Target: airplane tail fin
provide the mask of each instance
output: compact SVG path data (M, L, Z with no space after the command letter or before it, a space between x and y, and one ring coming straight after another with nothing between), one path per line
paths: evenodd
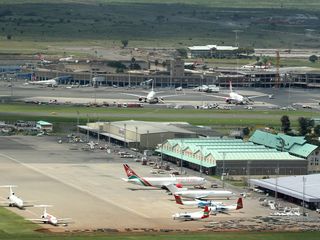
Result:
M43 215L46 215L47 213L47 209L48 207L52 207L52 205L34 205L34 207L43 208Z
M166 186L169 190L171 193L175 194L178 190L178 189L175 185L171 184Z
M237 202L237 206L236 210L242 209L243 207L243 205L242 198L239 198Z
M128 165L129 164L123 164L127 177L129 178L133 176L139 177L138 176Z
M0 187L5 188L9 188L10 196L13 195L14 195L14 193L13 188L18 186L14 185L2 185L4 186L0 186Z
M233 92L232 86L232 82L230 80L229 83L229 88L230 92Z
M180 196L174 194L175 199L176 203L180 205L184 205L182 200Z
M209 207L207 206L206 205L203 211L203 215L202 218L208 218L209 216L210 210L209 212Z

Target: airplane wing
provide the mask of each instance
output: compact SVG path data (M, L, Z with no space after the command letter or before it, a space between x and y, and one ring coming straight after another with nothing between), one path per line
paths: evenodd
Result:
M252 99L261 97L270 96L267 94L263 94L265 95L259 95L251 96L247 96L248 99Z
M26 219L26 220L38 222L48 222L48 219L43 218L39 218L37 219Z
M130 96L132 96L140 98L140 97L145 98L145 96L137 95L138 94L124 93L120 93L122 94Z
M217 98L222 99L226 99L229 97L217 95L212 95L206 94L206 96Z
M61 218L57 219L59 223L63 223L61 224L66 223L71 223L72 221L72 219L70 218Z
M182 94L178 94L166 95L160 96L158 97L164 98L173 97L182 96L186 94L184 93Z

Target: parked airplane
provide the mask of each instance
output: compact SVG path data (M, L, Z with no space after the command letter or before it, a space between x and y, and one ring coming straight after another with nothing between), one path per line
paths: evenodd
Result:
M46 60L45 59L43 55L41 54L39 54L37 55L42 65L43 64L48 64L52 63L52 61Z
M67 57L60 58L59 61L60 62L65 62L78 63L78 60L73 58L72 54L71 56Z
M127 164L123 164L126 173L128 178L127 179L123 178L124 181L138 185L146 186L150 187L167 188L168 185L178 184L190 186L197 186L202 185L206 183L205 179L201 177L174 177L176 176L168 177L141 177L132 170Z
M186 221L197 220L204 219L209 217L209 210L208 206L206 206L203 211L194 212L190 213L177 213L172 216L174 220L179 220Z
M146 96L137 95L137 94L126 93L122 93L122 94L131 96L138 97L139 102L143 102L153 104L162 102L161 103L165 102L164 101L164 98L169 97L180 96L176 94L172 95L160 96L157 95L161 92L155 92L153 87L153 83L152 82L152 87L150 92L149 93L148 91Z
M224 213L226 213L232 211L238 210L243 208L243 205L242 198L238 198L238 199L236 204L228 205L224 204L221 202L209 201L197 200L197 199L193 201L183 201L180 196L174 195L175 199L177 204L189 206L195 206L203 208L203 207L208 206L211 214Z
M248 96L244 96L238 93L233 91L232 87L232 83L230 80L229 85L230 85L229 88L230 92L229 93L229 97L220 96L214 95L207 95L217 98L221 98L225 99L225 101L229 104L248 104L254 101L251 99L255 98L267 96L268 95L262 95L252 96L246 97Z
M217 93L221 90L220 89L218 86L214 85L202 85L200 86L199 86L193 89L193 90L203 92L210 92Z
M175 185L171 184L167 186L167 187L172 194L183 197L188 198L196 199L213 198L225 198L229 199L230 197L234 196L234 193L224 190L202 190L198 189L196 190L182 189L182 190L176 187Z
M57 218L54 216L48 213L47 212L47 207L53 207L50 205L36 205L33 207L43 207L43 215L42 213L41 218L35 219L26 219L30 221L41 222L51 224L55 226L58 226L60 224L65 224L70 223L71 218Z
M26 208L24 207L30 207L34 206L26 203L28 202L24 202L21 198L17 197L13 191L12 187L18 187L14 185L3 185L5 186L0 186L2 188L9 188L10 194L8 198L8 201L4 202L9 204L9 207L16 207L23 210Z
M56 78L52 78L54 79L45 80L37 81L29 81L25 84L28 85L39 85L51 87L54 87L58 86L58 82Z

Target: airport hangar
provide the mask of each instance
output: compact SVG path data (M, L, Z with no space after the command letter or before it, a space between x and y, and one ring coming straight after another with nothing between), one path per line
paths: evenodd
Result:
M215 137L211 138L169 139L159 146L156 151L162 154L163 161L164 160L176 163L180 166L180 162L185 167L201 171L211 175L226 175L247 176L251 175L268 176L277 174L278 170L280 175L299 175L307 173L307 167L308 163L306 159L294 156L286 152L282 152L275 149L266 148L265 146L257 145L251 142L246 142L240 139L220 138Z
M303 201L305 202L305 206L311 209L315 209L320 208L320 174L309 174L311 175L289 176L276 178L264 179L250 179L249 181L250 185L258 187L269 193L273 195L277 192L277 196L291 202L297 203L303 205Z
M168 139L177 138L184 138L197 137L203 133L210 134L215 134L217 133L208 128L204 127L194 127L187 123L154 122L142 121L129 120L127 121L103 122L88 123L86 126L78 126L79 130L84 133L89 134L100 139L104 139L113 143L131 148L135 148L140 150L153 149L159 144Z

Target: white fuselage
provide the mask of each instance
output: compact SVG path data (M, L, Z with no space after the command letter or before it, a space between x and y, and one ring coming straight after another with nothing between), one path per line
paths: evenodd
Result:
M220 190L185 190L183 191L178 191L174 193L176 195L187 198L199 199L200 198L229 198L235 195L231 192L230 191Z
M146 102L153 103L154 103L158 102L158 98L156 98L156 92L152 90L148 93L148 94L146 98Z
M10 195L9 198L9 206L14 206L19 208L22 209L24 208L24 204L23 200L14 195Z
M229 99L228 97L227 102L230 101L232 103L245 103L244 98L243 96L235 92L230 92L229 95Z
M210 213L215 214L220 212L224 213L225 212L235 211L237 208L237 204L230 205L226 205L218 204L219 205L215 205L209 206Z
M30 81L29 84L36 85L52 86L57 86L58 84L56 80L54 79L49 79L51 80L36 81Z
M45 213L41 216L43 217L41 218L45 220L42 222L47 223L57 226L55 225L58 225L58 219L54 216L50 214L46 213Z
M185 186L195 186L202 185L206 183L206 179L199 177L146 177L144 178L125 179L126 181L134 184L147 186L158 187L160 188L172 184L181 184Z
M172 216L174 220L182 220L186 221L191 220L197 220L205 218L203 212L204 211L198 211L200 212L186 213L177 213L173 215Z

